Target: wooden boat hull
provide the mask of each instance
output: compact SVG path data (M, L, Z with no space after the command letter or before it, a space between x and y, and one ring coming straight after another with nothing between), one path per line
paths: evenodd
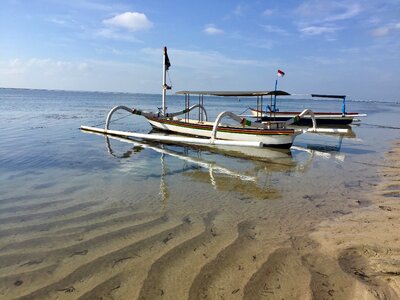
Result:
M315 112L314 115L318 125L348 125L352 123L356 117L361 117L366 116L356 113L346 113L344 116L340 113L333 113L329 112L325 113L321 112ZM299 112L278 112L272 113L267 113L251 109L253 117L261 117L261 121L286 121L301 113ZM305 116L293 124L303 126L312 126L312 121L310 116Z
M269 147L290 148L296 136L301 133L301 131L292 129L261 129L246 127L241 128L225 125L220 125L216 134L216 139L227 140L262 142L264 146ZM204 122L185 122L181 120L173 120L154 118L146 118L152 126L154 128L158 130L167 131L187 135L208 138L212 137L211 136L213 126Z

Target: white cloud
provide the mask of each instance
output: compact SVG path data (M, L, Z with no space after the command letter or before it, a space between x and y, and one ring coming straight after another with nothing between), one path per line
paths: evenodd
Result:
M8 61L0 61L0 81L4 87L17 87L47 89L76 90L111 91L159 92L153 88L158 88L159 84L157 75L159 70L146 66L135 63L110 61L104 60L98 61L94 60L74 61L60 60L49 58L33 58L29 59L16 59Z
M357 47L351 47L349 48L343 48L338 50L341 52L347 54L359 54L361 53L361 49Z
M380 27L379 27L373 30L371 33L374 37L383 37L388 36L397 32L400 31L400 23L393 23Z
M353 0L348 1L348 0L306 0L294 10L299 18L296 22L300 33L305 36L317 36L324 35L324 38L328 41L336 41L336 32L345 28L348 22L343 22L358 16L363 11L362 6Z
M376 25L380 23L381 23L382 20L379 18L375 16L374 16L372 17L371 17L365 20L366 23L372 25Z
M63 1L63 4L69 5L75 7L79 9L83 9L93 11L109 11L113 9L118 5L114 3L108 4L101 3L101 1L83 0L79 0L81 1Z
M332 21L343 20L352 18L356 16L362 11L360 5L356 3L350 4L344 3L342 4L336 4L335 10L331 15L326 17L325 21L331 22Z
M242 45L246 47L258 48L265 49L272 49L274 45L275 43L276 45L276 39L266 39L249 35L247 35L236 32L231 35L231 38L238 40L238 42ZM254 43L255 38L257 41L257 43Z
M296 11L303 17L307 18L309 23L330 22L348 19L352 18L358 15L362 10L358 3L352 3L348 1L314 0L310 0L304 2L298 7Z
M316 35L326 34L335 33L335 32L340 29L336 27L322 26L307 26L309 27L305 27L298 30L305 35L313 36Z
M138 31L151 28L153 25L146 16L145 14L136 12L125 12L123 13L115 16L109 19L103 20L103 24L107 26L121 28L126 29L132 31Z
M306 59L306 60L323 65L333 65L342 64L346 62L341 58L325 57L324 57L309 56L303 58Z
M86 72L89 68L88 62L75 62L60 60L56 60L49 58L31 58L27 60L22 60L17 58L4 63L3 61L4 69L0 71L0 78L1 74L11 81L15 80L17 81L26 78L33 81L37 80L41 80L45 81L48 80L52 81L55 78L62 78L66 76L73 76L79 73L82 74ZM16 78L12 76L21 76Z
M131 42L143 42L130 35L129 36L126 32L122 33L112 28L104 28L97 31L96 35L99 36L110 39L122 41Z
M275 33L283 35L288 35L288 32L285 30L277 26L267 25L262 25L262 26L266 32L273 33Z
M216 51L197 51L177 49L168 49L169 56L172 65L177 66L188 68L197 68L206 69L218 67L237 66L241 66L245 65L252 66L259 66L263 64L262 61L234 58L229 57ZM146 54L146 57L150 57L152 62L158 62L159 58L162 53L162 50L158 48L144 48L140 51Z
M204 29L203 32L208 35L219 35L224 33L224 31L223 30L216 27L214 26L216 25L211 24L207 24Z
M390 29L389 27L385 26L384 27L380 27L375 29L372 31L372 35L376 37L381 37L389 35Z
M49 21L56 24L60 25L64 25L66 23L65 20L60 19L56 18L51 18Z
M271 16L274 12L275 11L271 9L267 9L263 11L262 15L265 16Z
M276 64L268 59L256 60L238 56L230 55L216 51L202 51L168 48L172 68L171 68L174 84L174 90L193 89L216 90L221 89L255 89L263 83L265 78L253 74L261 74ZM144 54L143 56L148 62L146 67L153 67L156 71L154 77L153 86L158 87L158 75L160 68L159 60L162 53L162 48L145 48L140 51Z
M237 5L233 13L238 16L242 16L243 14L243 8L240 4L238 5Z
M52 58L45 58L16 59L5 61L0 60L0 81L4 87L17 87L74 90L119 91L144 92L159 92L160 81L159 74L162 67L160 61L163 51L161 47L156 49L146 48L137 53L137 59L134 63L122 61L93 60L87 59L78 61L60 60ZM264 70L268 63L264 60L256 60L226 55L220 52L212 51L198 51L173 48L169 50L169 55L173 69L174 90L189 88L210 89L216 89L221 88L234 89L237 84L238 73L241 75L241 87L255 88L256 82L250 79L255 70Z

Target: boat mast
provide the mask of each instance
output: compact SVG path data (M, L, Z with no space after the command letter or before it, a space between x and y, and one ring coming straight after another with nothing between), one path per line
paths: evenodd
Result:
M169 61L167 53L167 47L164 47L163 62L163 73L162 92L162 115L165 116L166 114L166 91L168 87L166 83L166 73L169 67ZM168 61L168 66L167 63L167 59Z

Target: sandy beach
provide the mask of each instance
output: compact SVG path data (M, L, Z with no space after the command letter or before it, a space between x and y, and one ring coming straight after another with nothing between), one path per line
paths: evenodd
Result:
M400 205L399 201L400 193L400 141L393 143L393 148L387 153L383 164L380 168L379 175L381 181L376 187L371 194L365 196L371 200L371 205L334 220L323 222L318 226L315 232L310 235L312 239L320 244L318 251L324 254L325 258L333 262L327 277L332 279L336 287L334 290L332 282L332 294L334 299L398 299L400 295ZM341 280L335 283L335 269L340 272Z

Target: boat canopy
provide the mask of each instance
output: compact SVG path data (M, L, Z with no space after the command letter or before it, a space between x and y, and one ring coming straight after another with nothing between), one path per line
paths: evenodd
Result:
M347 97L344 95L332 95L316 94L311 94L312 97L327 98L345 99Z
M312 97L325 98L331 98L342 99L342 114L345 115L346 113L346 96L344 95L334 95L316 94L311 94Z
M180 91L176 92L176 94L183 95L199 95L218 96L239 97L265 96L275 96L273 95L280 96L287 96L291 94L289 93L284 91L278 90L276 91Z

